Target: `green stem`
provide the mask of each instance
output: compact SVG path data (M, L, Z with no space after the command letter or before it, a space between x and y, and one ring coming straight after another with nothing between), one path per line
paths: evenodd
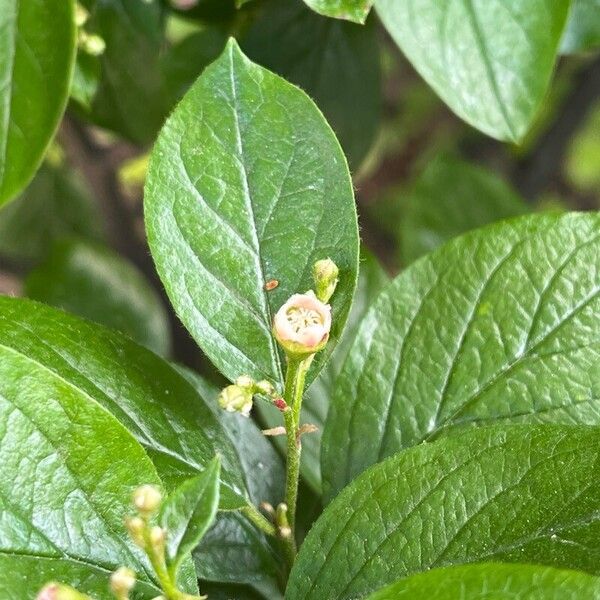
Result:
M289 358L287 368L284 392L284 398L289 408L284 411L284 416L287 440L286 496L285 500L288 510L288 518L291 534L285 541L286 545L286 550L292 562L297 552L295 536L296 514L301 453L301 445L298 433L301 406L306 374L312 357L302 360Z
M270 536L276 536L276 529L273 524L268 521L253 505L248 505L240 510L247 516L247 518L251 521L262 531L266 534Z
M159 581L162 590L168 600L180 600L184 596L177 587L167 568L164 553L164 547L158 548L153 545L150 536L150 531L147 527L146 538L146 544L147 552L150 562Z

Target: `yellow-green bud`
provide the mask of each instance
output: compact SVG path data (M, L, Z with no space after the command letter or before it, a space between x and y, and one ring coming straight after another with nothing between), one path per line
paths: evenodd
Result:
M152 546L156 549L160 549L164 544L166 537L166 531L159 526L153 526L150 532L150 542Z
M243 416L248 417L253 404L252 395L253 397L253 392L252 388L243 387L239 385L230 385L223 389L219 395L218 400L220 407L229 412L240 412Z
M132 540L138 547L145 548L145 538L146 524L144 520L137 516L126 519L126 526Z
M103 54L106 48L106 44L103 38L95 34L90 34L80 29L78 43L80 48L86 53L92 56L99 56Z
M119 598L127 598L130 592L136 584L136 574L130 569L125 567L121 567L110 576L110 587L113 594Z
M135 490L133 497L133 503L135 508L143 515L149 516L155 514L158 510L162 501L162 495L160 491L156 486L147 484L139 487Z
M89 14L87 10L78 2L75 9L75 23L77 27L81 27L87 22L89 18Z
M338 282L339 270L336 264L329 258L315 262L313 269L313 274L317 298L322 302L327 303L333 294Z
M270 397L275 395L276 393L274 386L270 382L266 380L260 380L255 385L255 390L259 393L263 394Z
M249 376L248 375L245 375L238 377L235 382L235 384L241 387L246 388L254 388L255 384L254 380Z

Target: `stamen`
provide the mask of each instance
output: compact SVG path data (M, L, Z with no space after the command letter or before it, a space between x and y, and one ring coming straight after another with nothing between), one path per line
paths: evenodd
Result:
M296 333L298 333L302 330L315 325L320 325L322 321L321 315L316 311L301 307L293 307L287 311L286 316L288 321Z

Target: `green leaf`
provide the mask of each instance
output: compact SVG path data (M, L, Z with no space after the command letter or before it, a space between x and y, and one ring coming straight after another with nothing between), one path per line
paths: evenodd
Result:
M25 295L31 298L76 314L123 332L139 343L162 355L168 354L170 346L168 319L160 298L138 270L114 252L101 246L80 241L64 241L57 244L46 261L26 277L24 290Z
M374 141L380 124L381 110L381 73L379 43L374 19L365 26L324 19L313 13L296 0L270 0L242 39L242 47L250 58L303 88L315 101L336 133L353 170L358 170Z
M86 111L90 111L93 100L99 85L101 67L99 58L80 51L77 56L70 92L71 98L77 102Z
M431 161L415 182L403 209L403 218L400 225L400 238L402 262L406 264L435 249L445 242L472 229L503 219L524 214L528 211L526 204L507 184L492 172L458 159L447 156L439 156Z
M220 584L202 582L200 584L200 592L209 596L210 600L264 600L265 596L263 596L248 586ZM275 600L274 598L269 600Z
M301 475L314 491L321 494L321 474L320 465L321 439L330 403L335 390L335 381L354 338L363 315L382 289L390 280L373 255L363 248L361 255L358 283L354 297L352 307L341 339L327 364L305 394L302 405L301 422L315 424L319 430L306 435L302 439ZM270 428L282 425L282 413L271 405L262 402L255 404L261 417ZM283 437L277 437L272 439L284 453L285 441Z
M346 20L361 24L364 23L375 0L304 0L309 7L316 12L324 16Z
M20 197L8 205L4 206L0 212L0 255L16 261L26 261L36 263L46 257L54 241L62 237L75 236L98 241L103 237L101 216L93 202L89 191L75 174L61 167L55 167L45 164L41 168L29 186Z
M600 406L597 399L600 382L600 213L533 216L485 227L455 240L405 270L377 299L364 318L340 376L324 433L322 463L325 493L330 498L365 468L404 448L429 440L453 428L504 421L600 424Z
M231 380L244 373L259 379L266 378L282 385L282 360L271 333L272 316L291 295L312 287L312 266L316 260L330 256L340 267L340 282L332 303L334 318L329 352L333 349L345 322L356 281L358 250L357 222L348 168L336 139L316 107L305 94L282 79L248 61L232 39L219 59L206 69L165 124L153 151L145 189L145 219L150 246L158 271L177 314L215 365ZM327 357L324 351L311 371L313 377ZM272 291L265 291L265 282L276 279L280 285Z
M571 7L569 16L565 30L561 42L561 53L568 54L590 51L600 47L600 0L571 0Z
M0 456L3 464L0 476L0 573L15 573L9 580L0 575L0 597L5 598L31 598L40 589L40 574L51 579L64 579L66 583L85 582L85 589L97 591L101 581L106 588L109 573L123 564L135 570L141 583L142 598L150 598L158 593L149 564L141 551L129 541L123 519L132 512L131 499L135 487L146 483L160 485L156 470L142 448L118 421L85 393L56 372L49 370L33 356L18 352L3 342L0 346Z
M217 455L209 464L204 472L199 475L184 482L165 500L161 508L159 519L160 525L169 532L167 539L166 550L170 568L176 573L182 560L191 554L215 519L219 502L219 487L220 461Z
M416 575L400 581L369 596L368 600L437 600L455 600L459 598L467 598L471 600L556 600L575 600L579 598L600 599L600 579L578 572L536 566L489 563L437 569L430 572Z
M217 452L222 459L221 507L227 510L247 505L245 487L240 458L223 429L191 385L167 363L151 352L131 341L122 334L29 300L0 297L0 345L9 348L18 355L27 357L62 379L113 414L134 436L148 453L167 489L173 489L185 480L203 471Z
M0 205L13 198L25 187L39 166L66 107L75 57L75 27L72 0L0 0L0 82L0 188Z
M104 40L106 45L104 53L99 57L101 66L99 87L92 102L90 116L97 124L116 131L133 141L142 144L150 142L158 131L170 107L161 65L161 51L164 35L164 10L156 0L148 2L133 0L104 0L96 2L87 1L88 6L92 4L90 19L86 27Z
M549 84L569 7L569 0L514 0L509 3L499 0L459 0L455 2L440 2L436 0L377 0L376 7L383 24L415 68L456 114L470 124L496 139L514 142L521 141L534 120Z
M360 598L400 578L439 567L489 561L534 563L600 574L600 428L550 425L546 424L472 429L431 444L424 444L400 453L367 471L346 488L321 516L305 540L292 571L286 594L287 600Z
M269 591L267 597L274 598L273 592L284 576L279 546L272 538L268 538L244 516L238 513L222 512L217 515L216 523L207 533L193 554L199 578L213 581L257 583ZM181 367L176 368L192 383L227 433L240 458L249 496L255 507L265 500L275 506L284 496L285 471L280 457L253 421L221 410L216 401L219 390L195 373Z

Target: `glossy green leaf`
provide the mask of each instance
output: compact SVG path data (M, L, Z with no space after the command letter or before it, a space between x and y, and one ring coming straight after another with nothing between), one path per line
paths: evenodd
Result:
M309 10L297 0L272 0L264 5L262 11L242 39L242 47L249 57L303 88L315 101L336 133L352 169L358 169L373 143L380 124L381 85L379 44L374 20L363 26L322 18Z
M200 592L209 596L210 600L264 600L265 597L247 586L209 583L201 582L200 585ZM271 598L268 600L275 600L277 599Z
M400 240L402 263L406 264L435 249L445 242L468 231L499 220L524 214L529 211L527 205L506 183L491 172L455 158L440 156L431 161L415 182L411 191L403 207L403 216L400 226Z
M109 573L123 564L133 568L142 584L142 598L151 598L158 593L149 564L141 551L129 540L124 525L124 517L131 513L131 497L135 487L147 483L160 485L156 470L142 448L117 420L83 391L30 356L15 350L3 342L0 346L0 455L2 462L0 482L0 573L15 573L15 580L0 575L0 598L32 598L41 585L40 576L69 583L81 582L95 591L103 584L106 590Z
M160 525L169 532L166 545L167 557L171 567L176 573L182 560L191 554L215 519L219 502L219 489L220 461L217 455L209 464L204 472L197 476L186 481L173 491L162 505L159 519Z
M90 117L100 125L116 131L135 142L144 144L151 141L160 127L169 109L167 92L161 66L161 51L164 33L163 9L157 0L144 1L134 0L109 0L95 1L87 0L90 10L90 19L86 26L88 30L98 35L104 40L106 47L100 58L100 81L91 106Z
M502 426L468 430L435 443L421 445L398 454L364 473L345 489L320 517L303 544L291 574L286 595L286 600L337 600L361 597L403 577L439 567L489 561L528 563L577 569L598 575L600 569L600 428L547 425Z
M166 362L121 334L30 300L0 297L0 345L37 363L110 411L134 436L148 453L167 489L172 489L185 480L204 470L211 459L218 453L222 459L221 507L227 509L246 506L246 492L240 458L223 429L191 385Z
M461 0L454 2L440 2L436 0L377 0L376 7L382 22L401 49L420 74L458 116L490 136L515 143L522 140L538 111L549 84L569 7L569 0L514 0L509 3L499 0Z
M334 317L329 352L333 349L345 322L356 281L358 254L357 224L350 178L345 160L334 135L315 106L305 94L282 79L248 61L232 39L219 59L205 70L166 123L153 150L145 191L145 219L150 246L158 271L177 314L215 365L230 379L245 374L282 383L282 360L271 333L272 315L294 293L312 288L312 265L320 258L331 257L340 267L340 282L332 303ZM265 283L275 278L280 285L272 291L265 291ZM313 377L326 357L322 352L311 372Z
M313 10L321 15L334 18L343 19L357 23L363 24L366 19L373 4L374 0L304 0L307 5Z
M27 184L39 166L45 151L53 136L66 106L75 56L75 29L72 0L0 0L0 205L15 197Z
M498 421L600 424L599 386L600 382L600 213L559 215L535 215L497 224L464 235L406 269L379 297L364 318L340 376L324 433L322 466L327 496L331 497L365 468L404 448L429 440L447 431L470 424L490 424Z
M85 53L86 52L79 52L76 60L70 92L71 98L77 102L83 109L87 111L91 110L92 103L99 85L101 67L99 58Z
M579 572L534 566L487 563L438 569L425 573L412 576L369 596L367 600L457 600L458 598L472 600L577 600L582 599L597 600L600 596L600 579Z
M358 282L351 310L341 339L327 364L305 394L302 405L301 422L316 425L318 430L302 437L301 475L314 491L320 494L321 488L320 453L321 449L321 439L329 407L335 388L335 380L341 368L348 351L356 335L359 324L369 306L375 299L381 290L390 280L373 255L362 249ZM283 422L281 412L271 405L261 402L255 405L261 417L269 427L281 426ZM283 453L285 448L285 437L277 437L273 439Z
M199 578L213 581L228 582L244 582L260 586L269 592L266 597L275 598L278 584L283 578L285 565L280 561L281 550L275 541L267 537L244 516L238 513L222 512L217 515L216 523L206 534L193 554ZM265 500L276 506L283 498L285 474L282 460L254 422L239 415L225 412L218 405L216 401L219 390L191 371L178 367L179 371L192 383L225 430L240 457L246 485L251 501L257 506Z
M588 51L600 48L600 0L571 0L571 9L561 44L561 52L565 54L570 54Z
M159 296L135 267L110 250L101 246L80 241L66 241L57 244L46 261L26 277L24 289L25 296L62 309L123 332L139 343L162 355L168 354L170 346L168 318L165 309Z
M18 261L38 262L46 257L54 241L63 237L75 236L93 240L100 240L103 236L102 220L88 190L76 175L60 167L55 167L45 164L41 168L31 183L20 197L0 210L0 255Z

